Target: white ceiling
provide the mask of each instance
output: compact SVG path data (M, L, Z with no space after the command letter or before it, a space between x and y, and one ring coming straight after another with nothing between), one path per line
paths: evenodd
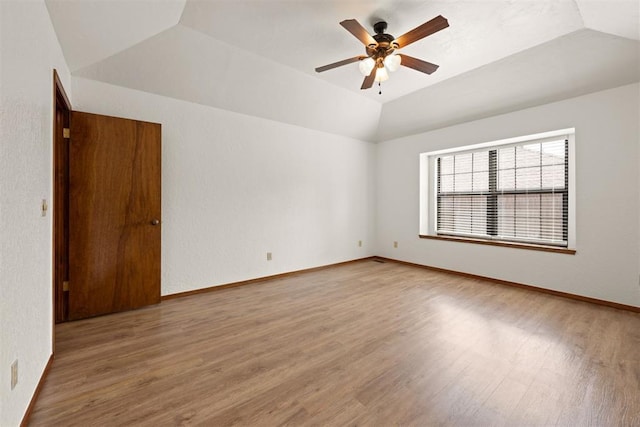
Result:
M265 109L257 112L255 92L274 97L269 85L280 88L285 96L306 97L316 102L321 95L348 99L348 107L364 109L377 124L381 110L371 104L384 105L383 113L412 93L414 99L421 93L444 97L440 101L448 101L446 93L436 88L475 84L491 64L500 64L500 76L534 72L543 85L513 87L501 97L517 96L513 105L529 105L535 99L553 99L552 93L541 96L540 89L574 95L589 89L613 87L631 79L622 77L605 60L617 66L631 62L632 82L639 79L640 2L636 0L404 0L90 0L46 0L52 21L71 71L76 75L259 116L361 138L371 134L371 129L350 132L331 124L301 123L300 119L282 117L296 110L270 101L260 102ZM355 18L373 33L372 24L381 19L388 21L388 31L396 37L438 15L448 18L450 27L408 46L404 53L441 65L434 74L428 76L403 66L382 85L382 96L376 88L364 92L359 89L362 79L356 63L317 74L313 68L365 53L362 44L338 24L344 19ZM545 77L559 65L590 69L544 87ZM556 67L537 63L538 57L551 58L540 53L526 55L531 49L545 46L552 52L562 52L567 58L559 58ZM611 54L603 41L614 37L624 46ZM567 36L586 31L591 35L570 38L574 50L560 49ZM240 106L229 94L230 85L242 93ZM505 59L523 53L512 69ZM593 50L593 57L588 55L591 43L606 51ZM165 78L154 83L154 69ZM436 105L440 98L429 98ZM501 85L492 83L498 92ZM192 89L184 80L192 81Z
M439 65L439 69L430 76L405 67L397 71L383 87L383 97L375 90L360 91L363 78L356 63L322 73L316 76L331 83L362 94L380 102L388 101L584 27L576 4L572 1L543 0L527 1L411 1L291 1L287 2L234 0L230 1L194 2L188 1L181 19L181 23L230 44L265 56L306 73L313 74L316 67L366 53L363 44L338 24L344 19L355 18L373 34L372 23L379 17L387 21L389 26L387 31L397 37L440 14L448 19L450 27L408 46L403 52Z
M636 82L640 76L638 42L590 30L584 29L569 34L444 81L388 103L384 105L376 138L382 141L492 116Z

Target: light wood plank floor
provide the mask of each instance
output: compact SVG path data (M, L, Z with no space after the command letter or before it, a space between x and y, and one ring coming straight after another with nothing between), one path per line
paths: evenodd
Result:
M368 260L255 284L172 300L146 309L64 324L57 328L57 356L31 417L31 425L98 426L159 425L319 425L503 425L640 426L640 314L633 313L390 262L380 263Z

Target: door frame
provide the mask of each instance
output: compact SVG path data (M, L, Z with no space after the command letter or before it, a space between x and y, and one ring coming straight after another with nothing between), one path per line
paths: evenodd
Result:
M69 192L68 169L68 140L65 140L59 121L57 120L58 110L62 111L62 128L70 128L70 114L72 107L56 69L53 69L53 153L52 157L53 189L52 250L53 323L52 342L52 350L55 354L55 324L67 320L68 306L63 287L63 282L69 278L65 277L68 273L68 204Z

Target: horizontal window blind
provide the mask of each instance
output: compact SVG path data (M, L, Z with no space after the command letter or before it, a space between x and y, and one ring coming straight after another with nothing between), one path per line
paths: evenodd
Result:
M457 154L442 155L436 158L437 174L437 234L541 244L567 247L568 215L568 139L558 139L539 142L525 142L507 146L501 146Z

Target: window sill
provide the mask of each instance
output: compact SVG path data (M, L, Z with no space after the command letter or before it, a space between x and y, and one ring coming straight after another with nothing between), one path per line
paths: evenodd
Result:
M425 239L439 240L460 242L486 245L520 249L525 249L541 251L575 255L577 250L571 249L530 244L494 241L447 236L425 235L419 235L420 238Z

